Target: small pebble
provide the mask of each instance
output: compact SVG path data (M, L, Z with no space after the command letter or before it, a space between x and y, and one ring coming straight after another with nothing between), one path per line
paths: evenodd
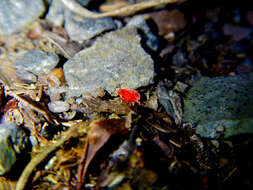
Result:
M28 143L28 138L26 134L22 128L13 123L1 123L0 126L0 175L3 175L7 173L11 170L13 166L16 162L18 158L18 154L20 154L26 147Z
M81 16L75 14L69 11L66 11L65 15L65 28L67 32L72 40L77 41L81 43L84 41L91 39L96 36L102 33L103 32L112 30L117 28L117 26L113 19L108 17L104 18L92 19L94 18L85 18Z
M36 19L41 15L42 15L45 9L43 0L1 0L0 11L0 35L8 35L13 34L22 30L25 26L29 24Z
M38 75L39 73L48 74L49 74L52 69L58 64L59 59L57 55L49 52L49 53L44 52L39 50L32 50L26 52L17 59L13 64L14 67L21 70L25 70L35 74Z
M65 112L69 110L70 106L67 102L63 101L53 101L55 102L50 102L48 105L49 110L54 113L58 113Z

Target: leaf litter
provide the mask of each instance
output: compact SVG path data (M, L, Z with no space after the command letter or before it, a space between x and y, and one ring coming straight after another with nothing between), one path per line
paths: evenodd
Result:
M205 15L207 19L202 37L195 28L203 20L199 12L194 12L188 26L181 11L192 12L187 10L192 2L182 4L181 10L166 12L170 6L159 6L168 4L182 3L178 1L143 1L134 5L128 3L103 13L94 13L79 5L76 1L61 1L72 11L83 16L97 18L108 16L117 17L127 22L127 16L138 13L154 20L158 24L157 33L162 42L157 65L158 80L151 86L136 89L121 89L118 97L114 97L102 89L99 93L79 98L73 97L68 99L64 94L66 85L61 66L47 75L43 74L36 76L33 82L28 83L20 80L15 69L9 64L15 60L18 51L37 49L62 55L61 60L69 59L82 49L93 45L94 39L82 44L69 40L68 36L64 29L55 27L43 20L37 21L24 33L17 34L4 39L0 37L0 45L4 44L0 56L0 95L1 119L16 123L28 129L34 138L31 153L31 159L17 179L11 180L6 176L0 178L0 187L5 187L6 184L19 190L26 189L161 189L185 189L191 187L198 189L212 189L219 186L225 189L233 185L233 178L239 185L244 177L250 186L249 178L244 176L245 165L239 161L245 160L248 164L251 157L237 158L241 151L246 154L248 147L252 143L251 136L235 137L230 141L221 137L217 139L210 139L202 138L196 134L190 123L184 123L182 119L182 105L188 88L192 86L194 79L204 74L214 76L227 74L232 75L236 74L235 68L238 63L248 53L247 47L243 53L233 48L231 44L235 43L239 46L245 48L245 44L238 44L250 34L250 30L240 36L240 31L246 27L220 24L215 18L219 14L223 14L228 18L221 8L213 9ZM63 113L53 113L48 109L48 105L51 100L68 102L71 108ZM222 25L220 31L229 27L234 29L232 33L225 31L223 35L234 36L235 40L229 38L222 46L217 31L210 32L211 25L216 23ZM50 86L63 88L62 93L49 94ZM158 6L165 10L161 12L150 8ZM244 22L250 19L250 12L247 12ZM166 20L166 15L179 15ZM218 45L214 49L212 40L216 40ZM178 86L179 82L184 86L182 91ZM207 58L213 54L212 62ZM166 84L166 89L162 88L161 84ZM162 23L158 22L161 15Z

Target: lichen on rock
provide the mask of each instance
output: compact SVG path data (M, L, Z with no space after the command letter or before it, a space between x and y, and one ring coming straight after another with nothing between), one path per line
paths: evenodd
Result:
M201 136L206 137L215 138L220 131L218 129L224 128L224 133L225 137L229 137L237 134L244 133L253 133L253 125L252 127L253 119L253 73L246 74L212 78L204 77L194 84L192 88L189 91L185 103L183 120L192 123L196 128L196 132Z

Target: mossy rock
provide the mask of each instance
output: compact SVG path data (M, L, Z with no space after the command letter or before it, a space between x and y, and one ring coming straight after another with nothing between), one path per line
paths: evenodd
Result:
M249 73L247 74L212 78L204 77L197 81L189 91L185 100L183 121L192 123L193 127L196 127L196 133L203 137L215 138L218 134L223 134L227 137L244 133L253 133L253 73Z

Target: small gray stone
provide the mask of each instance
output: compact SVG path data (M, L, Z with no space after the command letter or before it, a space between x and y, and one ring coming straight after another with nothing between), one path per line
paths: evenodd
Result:
M153 61L150 56L143 49L140 44L141 37L140 39L135 28L126 28L113 32L111 32L96 40L96 41L92 47L83 50L78 53L72 58L64 64L64 71L65 77L70 89L68 92L68 96L79 96L83 94L89 93L93 94L98 88L102 88L111 93L117 88L130 88L135 89L139 87L148 85L152 83L154 75L155 75Z
M18 154L22 152L21 151L25 149L28 142L28 138L26 134L22 128L13 123L4 123L0 124L0 175L2 175L10 171L12 167L16 162Z
M113 20L113 19L108 17L106 18L100 18L96 19L90 18L85 18L81 16L75 14L69 11L65 11L65 28L67 32L72 40L77 41L81 43L86 40L88 40L102 33L103 32L118 28L117 27L117 26Z
M127 25L127 27L135 27L142 31L144 34L144 40L147 47L154 51L157 51L158 49L159 43L158 45L158 40L157 36L154 35L151 30L143 16L137 16L130 20L130 21Z
M87 7L89 4L90 3L94 0L76 0L79 4L85 7Z
M52 101L54 102L50 102L48 105L49 110L54 113L58 113L65 112L69 110L70 106L67 102L63 101Z
M30 72L36 74L42 73L47 74L57 65L59 58L58 60L58 56L52 53L48 53L38 50L32 50L26 52L17 59L12 65L18 69L25 70Z
M30 83L34 83L38 80L37 79L36 75L35 75L32 73L28 71L20 69L17 69L16 74L16 76L24 82L28 84Z
M80 21L84 19L83 17L80 17L69 11L67 7L63 4L61 0L52 0L52 2L49 8L48 15L47 13L46 19L50 21L52 23L57 26L62 26L66 19L67 24L66 26L71 35L71 39L78 41L81 39L76 39L79 37L76 31L73 30L78 29L82 32L84 31L81 27L88 25L85 23L89 21L88 19L86 22ZM89 5L89 3L93 0L76 0L79 4L85 7ZM103 26L102 25L99 21L98 23L97 21L97 26L93 26L93 30L94 29L98 30L93 32L95 33L98 32L99 35L100 31L99 33L99 27ZM113 20L108 18L106 23L104 23L104 27L108 27L108 20L111 21ZM89 23L91 23L91 25L96 24L96 22L94 21ZM113 27L109 29L115 28L115 24L113 24ZM90 35L92 31L90 31L89 35L90 37ZM74 27L76 28L69 28L71 27L75 26ZM83 34L87 35L87 32ZM107 30L109 30L108 29L104 29Z
M64 13L66 9L64 5L61 1L62 0L53 0L50 6L48 14L47 13L46 19L47 19L51 22L57 26L62 26L64 22Z
M185 99L184 113L183 117L184 121L191 122L195 126L197 126L196 131L200 136L205 137L213 138L217 137L220 133L219 128L224 127L224 136L227 137L244 133L253 133L252 122L253 124L253 73L247 73L249 74L244 74L233 76L210 78L204 77L194 84L192 88L189 91L186 100Z
M1 0L0 11L0 35L9 35L19 31L28 24L30 23L37 18L43 13L45 9L44 7L43 0Z

